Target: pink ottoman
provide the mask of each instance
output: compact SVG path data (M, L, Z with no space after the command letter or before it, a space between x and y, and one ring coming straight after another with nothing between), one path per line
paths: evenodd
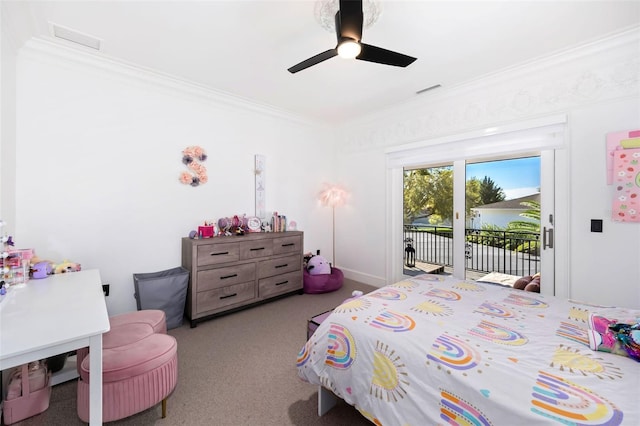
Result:
M160 333L167 334L166 317L164 311L160 310L142 310L125 313L113 316L109 318L111 330L103 335L103 349L113 347L119 343L112 341L122 338L119 332L111 333L116 329L131 324L137 324L132 331L134 335L138 336L138 340L152 333ZM80 373L80 365L89 352L89 348L85 347L77 350L77 354L76 358L78 375ZM151 333L147 332L150 328ZM129 337L134 339L134 336Z
M109 320L112 327L125 324L140 323L144 323L149 325L153 328L153 332L167 334L166 316L164 311L149 309L147 310L143 310L130 312L113 316Z
M130 324L126 327L134 327L138 330L113 339L109 344L116 344L116 339L120 345L103 349L103 422L109 422L121 419L148 409L162 401L162 417L166 417L166 398L174 389L177 383L177 343L174 337L164 334L152 333L135 341L129 341L146 327L152 328L145 324ZM90 366L89 357L85 357L80 366L80 377L77 388L77 408L79 419L89 422L89 400ZM122 330L120 326L111 331Z

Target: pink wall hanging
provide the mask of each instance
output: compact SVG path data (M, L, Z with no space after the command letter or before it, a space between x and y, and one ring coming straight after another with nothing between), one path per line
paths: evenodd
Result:
M183 156L182 161L190 171L183 171L180 176L180 182L184 184L188 184L194 187L204 184L208 181L207 171L205 166L201 164L203 162L208 158L203 148L199 146L189 146L182 151Z
M640 149L623 149L614 151L613 166L613 182L615 187L612 211L612 220L622 222L640 222Z

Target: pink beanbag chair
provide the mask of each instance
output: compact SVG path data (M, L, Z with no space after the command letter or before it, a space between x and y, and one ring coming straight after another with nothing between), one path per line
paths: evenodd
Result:
M303 272L303 287L304 293L311 294L316 294L329 292L337 290L342 287L344 278L343 272L340 269L333 267L330 274L312 275L305 269Z

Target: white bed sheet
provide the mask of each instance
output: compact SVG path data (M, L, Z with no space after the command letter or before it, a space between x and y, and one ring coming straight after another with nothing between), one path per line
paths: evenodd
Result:
M299 378L310 383L323 386L354 406L375 424L408 426L449 424L508 425L640 425L640 363L626 357L589 350L587 334L589 313L596 313L611 318L617 316L640 316L640 311L598 307L494 285L464 281L446 276L425 274L396 283L340 305L320 326L298 354L297 363Z

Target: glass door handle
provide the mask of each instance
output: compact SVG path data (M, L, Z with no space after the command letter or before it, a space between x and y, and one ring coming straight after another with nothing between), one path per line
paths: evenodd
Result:
M554 229L552 228L547 229L546 227L543 227L543 249L547 248L551 249L553 248L554 240Z

